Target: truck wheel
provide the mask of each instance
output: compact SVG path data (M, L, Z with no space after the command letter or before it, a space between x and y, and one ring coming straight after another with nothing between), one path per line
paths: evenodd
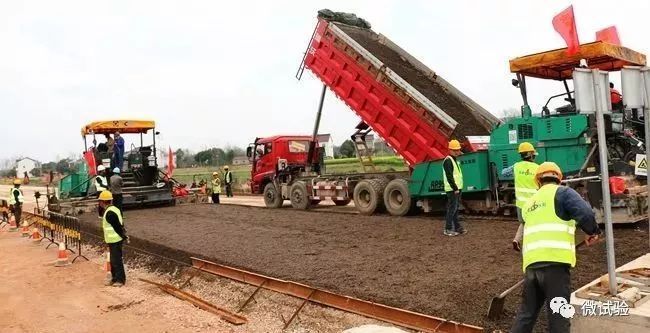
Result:
M291 203L293 208L303 210L309 209L311 205L311 201L308 194L307 190L306 183L302 181L296 181L291 187L289 195Z
M382 183L377 180L362 180L354 187L353 196L355 205L360 213L364 215L371 215L377 212L383 211L384 207L382 196L383 190Z
M264 188L263 193L265 205L268 208L279 208L283 205L283 200L280 192L278 191L273 183L268 183Z
M414 210L414 202L411 197L408 187L408 182L403 179L394 179L388 183L384 191L383 196L384 203L388 212L394 216L406 216Z
M337 206L347 206L351 201L351 199L349 197L348 199L340 200L333 200L334 204Z

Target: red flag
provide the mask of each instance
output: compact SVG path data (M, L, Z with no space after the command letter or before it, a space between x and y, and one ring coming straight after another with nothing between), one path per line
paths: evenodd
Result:
M88 166L88 170L89 176L94 176L97 174L95 157L93 151L89 150L83 153L84 158Z
M616 26L611 26L596 32L596 39L597 41L601 41L620 46L621 44L617 30Z
M567 8L558 14L553 18L552 23L554 28L561 36L565 41L567 45L567 54L572 55L577 53L580 45L574 15L573 7L572 5Z
M170 179L172 177L174 168L174 154L170 147L169 146L168 155L167 171L167 175Z

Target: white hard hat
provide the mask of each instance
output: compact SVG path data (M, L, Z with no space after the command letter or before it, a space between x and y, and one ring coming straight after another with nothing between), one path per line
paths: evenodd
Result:
M97 167L97 171L100 172L105 170L106 168L102 165L100 165Z
M116 167L111 171L114 173L120 173L120 169L117 167Z

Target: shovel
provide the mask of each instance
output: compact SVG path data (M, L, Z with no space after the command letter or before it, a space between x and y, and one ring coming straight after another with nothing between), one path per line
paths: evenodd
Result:
M505 297L511 293L519 287L524 283L525 279L521 279L521 280L497 296L492 298L488 309L487 316L490 319L496 319L500 317L503 312ZM584 239L574 247L577 249L586 243Z

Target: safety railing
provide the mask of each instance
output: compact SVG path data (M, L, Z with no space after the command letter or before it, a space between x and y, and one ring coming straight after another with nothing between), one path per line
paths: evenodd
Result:
M41 209L35 208L33 213L25 212L24 218L30 228L36 227L42 236L41 241L49 242L46 247L46 249L53 245L58 246L61 244L65 244L65 249L76 255L72 260L72 264L80 257L87 260L89 259L82 254L82 238L80 221L75 217L61 214Z

